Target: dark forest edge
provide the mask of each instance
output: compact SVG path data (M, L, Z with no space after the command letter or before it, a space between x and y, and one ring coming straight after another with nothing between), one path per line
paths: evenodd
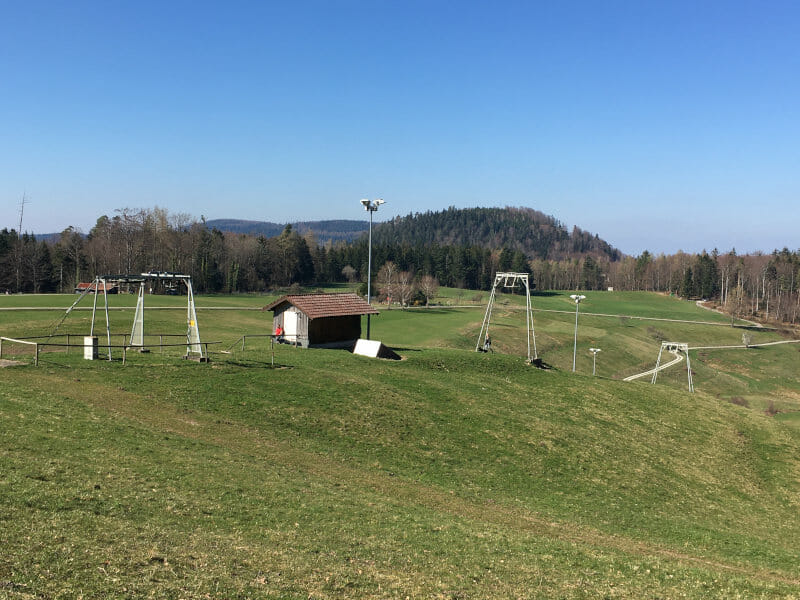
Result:
M484 209L454 209L411 215L376 225L373 240L373 272L377 294L389 295L405 304L416 298L430 299L431 285L481 290L490 289L495 271L529 272L536 290L582 290L657 291L693 298L713 300L733 316L796 323L800 309L800 253L786 249L740 256L734 251L651 255L647 250L637 257L625 256L598 237L574 227L571 232L553 218L528 208ZM158 207L151 209L120 209L114 217L101 216L86 236L71 226L53 238L39 240L34 234L5 229L0 232L0 290L25 293L70 292L79 283L100 274L138 273L154 270L191 274L196 292L221 293L260 292L289 286L366 281L368 247L366 235L351 241L319 241L311 228L302 233L289 225L274 237L225 231L185 215L173 215Z

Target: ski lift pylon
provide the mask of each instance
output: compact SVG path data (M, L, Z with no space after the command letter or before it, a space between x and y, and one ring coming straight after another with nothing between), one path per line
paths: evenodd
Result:
M527 273L497 272L495 277L486 311L476 345L476 351L480 351L489 335L489 328L498 286L505 288L512 288L524 285L526 292L526 324L527 358L529 363L539 359L536 345L530 291L529 275Z

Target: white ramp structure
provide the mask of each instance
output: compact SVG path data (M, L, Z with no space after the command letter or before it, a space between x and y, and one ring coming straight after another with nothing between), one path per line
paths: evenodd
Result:
M187 287L187 294L188 298L187 309L187 343L186 358L198 358L202 360L206 359L203 355L198 325L191 281L191 276L183 276L183 280Z
M195 306L191 276L177 273L165 272L148 272L141 274L142 282L139 292L139 300L136 313L131 340L131 345L135 345L133 332L137 332L139 344L143 343L143 308L143 292L145 280L165 280L169 288L174 289L175 283L181 281L187 286L187 330L186 337L187 345L185 358L198 359L202 361L207 359L203 354ZM137 323L140 328L137 330Z
M662 342L655 367L653 371L651 383L655 385L657 378L658 372L662 370L660 365L662 354L665 349L677 357L680 357L681 352L685 354L687 366L687 372L689 391L694 392L688 344L684 343L668 342Z
M379 341L375 340L357 339L352 353L372 358L379 358L395 360L399 360L402 358L392 350Z
M505 288L518 288L520 284L524 285L526 294L526 324L527 358L529 363L538 359L535 337L530 290L529 276L527 273L497 272L495 277L486 311L476 345L476 352L487 346L486 341L490 339L489 329L498 286Z
M129 346L143 349L144 343L144 323L143 319L144 303L144 280L140 284L138 294L135 315L131 333Z
M204 359L198 325L192 287L191 276L177 273L163 272L147 272L137 276L124 277L124 282L136 282L140 284L129 346L143 349L144 343L144 289L146 280L166 280L173 290L175 281L181 281L187 286L187 349L185 358L195 358ZM123 280L122 276L119 280Z

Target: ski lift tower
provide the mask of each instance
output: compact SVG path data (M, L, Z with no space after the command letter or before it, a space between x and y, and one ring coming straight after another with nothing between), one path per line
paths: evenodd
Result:
M181 281L187 286L187 345L185 358L192 358L202 361L207 360L203 355L195 307L191 276L177 273L152 271L142 274L138 280L140 284L135 315L131 335L130 346L143 348L144 344L143 333L144 292L145 280L151 280L164 281L173 290L175 283Z
M145 282L149 280L164 280L172 290L181 280L187 287L187 311L186 354L184 358L206 362L208 359L203 353L197 320L192 284L190 275L166 272L149 272L136 275L100 275L95 277L94 282L85 289L59 320L50 334L51 338L71 312L88 293L94 293L89 337L94 337L98 299L102 292L105 313L108 360L112 361L110 324L108 298L108 288L111 283L134 285L139 284L137 303L128 348L134 347L144 350L144 292Z
M661 361L662 353L666 350L671 353L676 357L676 361L680 359L680 353L683 352L686 358L687 368L688 388L690 392L694 392L694 389L689 354L689 347L687 343L666 342L662 342L655 367L653 373L651 383L655 385L658 374L661 369Z
M520 284L524 285L526 293L526 324L527 358L528 364L538 359L535 337L530 290L529 276L527 273L497 272L495 277L486 311L476 345L476 351L480 351L482 345L489 336L489 328L498 286L505 288L518 288ZM530 353L533 348L533 355Z

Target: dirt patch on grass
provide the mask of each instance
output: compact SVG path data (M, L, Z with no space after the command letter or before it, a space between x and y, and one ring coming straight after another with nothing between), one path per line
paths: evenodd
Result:
M796 390L789 389L784 387L776 389L776 394L784 397L787 399L794 401L800 401L800 393Z
M11 360L5 359L0 359L0 368L19 365L23 364L22 362L18 361Z

